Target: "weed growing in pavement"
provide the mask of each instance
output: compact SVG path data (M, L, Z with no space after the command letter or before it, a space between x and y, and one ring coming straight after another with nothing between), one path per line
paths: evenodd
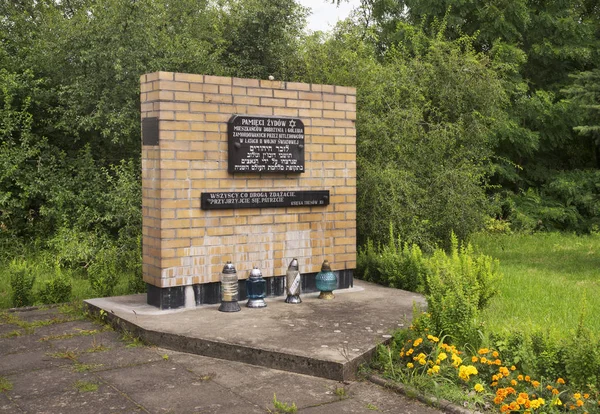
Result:
M290 405L286 403L278 401L276 395L277 394L274 394L273 401L274 410L268 409L267 407L267 411L272 414L279 414L296 413L297 411L297 407L295 403L293 403Z
M97 383L89 382L90 381L85 381L77 380L73 385L73 387L81 393L88 392L92 392L97 391L99 387Z
M13 389L13 384L9 380L4 377L1 377L0 375L0 392L4 392L9 391Z

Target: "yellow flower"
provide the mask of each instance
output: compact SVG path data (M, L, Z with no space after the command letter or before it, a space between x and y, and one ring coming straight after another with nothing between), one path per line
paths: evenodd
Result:
M438 359L441 361L445 360L447 358L447 354L443 352L442 352L438 355Z
M559 405L558 406L562 405L562 400L561 402L560 398L555 398L557 399L553 401L554 406L555 405Z
M516 380L511 380L511 385L516 386L518 384Z
M436 343L439 342L439 338L436 337L432 335L429 335L427 336L428 340L429 340Z
M572 396L575 397L573 398L577 400L581 398L581 394L580 393L576 393Z
M435 365L430 369L434 372L432 373L439 373L440 369L440 366L439 365Z
M471 365L467 366L461 365L459 369L459 377L465 381L468 381L471 375L477 375L478 373L477 369L473 366Z
M493 351L492 355L494 358L498 358L499 354L497 351Z
M520 381L523 381L524 378L523 375L518 375L517 379Z
M417 347L418 346L422 343L423 339L419 337L419 338L416 339L413 343L413 347Z
M414 351L413 348L411 348L406 352L406 356L410 356Z
M484 388L480 383L478 383L474 386L474 390L477 392L481 392L485 389Z
M481 348L481 350L480 348L478 352L481 356L482 355L489 353L489 349L485 348Z
M408 364L407 362L407 367L411 369L414 367L414 364L410 362Z
M515 371L516 370L516 366L512 365L510 368L511 371Z
M481 363L484 364L487 362L487 358L483 357L481 357Z
M462 363L463 362L462 359L455 354L453 354L452 357L452 361L453 361L452 365L458 368Z
M419 364L422 365L426 365L427 362L426 359L422 358L418 360Z

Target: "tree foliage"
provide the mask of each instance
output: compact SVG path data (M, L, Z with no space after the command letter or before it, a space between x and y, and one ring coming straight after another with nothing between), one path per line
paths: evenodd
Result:
M595 0L534 1L396 0L364 0L359 11L328 33L303 33L307 10L293 0L29 0L0 2L0 244L8 249L32 243L55 254L61 266L99 270L109 251L112 267L138 272L141 226L139 159L140 150L139 75L159 70L276 79L357 87L358 243L384 241L391 225L404 241L429 249L448 242L452 230L462 239L481 227L489 211L521 228L587 231L597 228L600 193L600 153L598 95L600 60L600 8Z

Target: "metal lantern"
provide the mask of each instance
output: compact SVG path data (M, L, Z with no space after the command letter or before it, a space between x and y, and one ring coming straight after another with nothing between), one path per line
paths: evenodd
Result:
M316 287L320 292L319 299L334 299L333 290L337 289L337 277L332 271L328 260L325 260L322 265L321 271L317 274L316 279Z
M286 273L286 290L287 296L285 300L286 304L287 303L297 304L302 302L300 297L301 289L301 275L299 271L298 261L295 257L290 263Z
M220 275L221 289L221 304L218 310L224 312L236 312L241 310L238 301L239 297L238 286L238 279L235 267L231 262L227 262Z
M250 276L246 281L246 285L248 301L246 306L250 308L263 308L267 306L264 299L266 295L266 282L262 275L261 271L257 267L253 267L255 268L250 272Z

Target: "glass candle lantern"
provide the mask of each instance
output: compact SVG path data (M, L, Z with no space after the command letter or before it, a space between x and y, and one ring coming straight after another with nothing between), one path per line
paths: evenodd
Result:
M221 289L221 304L218 310L224 312L236 312L241 310L238 301L239 297L238 286L238 279L236 270L234 266L231 262L227 262L220 275Z
M287 303L297 304L302 302L300 297L301 289L301 275L299 271L298 261L295 257L291 262L286 273L286 290L287 296L285 300L286 304Z
M316 287L320 292L319 299L334 299L333 290L337 289L337 277L332 271L328 260L325 260L322 265L321 271L317 274L316 279Z
M262 275L261 271L257 267L253 267L255 268L250 272L250 276L246 281L246 285L248 301L246 306L250 308L263 308L267 306L264 299L266 295L266 282Z

